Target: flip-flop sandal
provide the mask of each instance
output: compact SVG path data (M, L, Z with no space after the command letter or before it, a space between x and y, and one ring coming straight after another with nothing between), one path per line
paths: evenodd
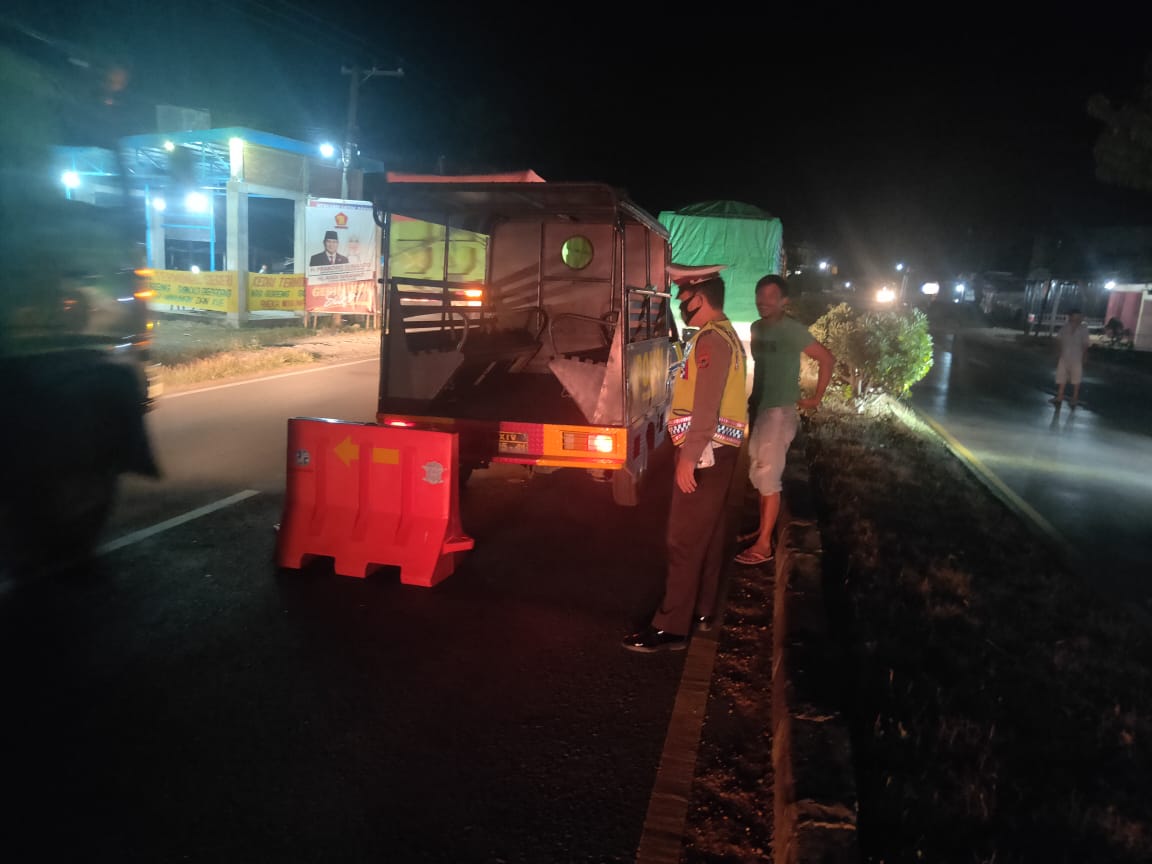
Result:
M773 560L774 554L766 555L749 549L742 552L735 557L734 561L739 564L746 565L757 565L767 563Z

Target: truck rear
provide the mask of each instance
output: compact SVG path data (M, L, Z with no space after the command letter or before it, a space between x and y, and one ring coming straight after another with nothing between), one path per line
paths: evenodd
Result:
M461 474L496 463L582 469L611 482L616 503L634 505L654 452L665 439L672 377L678 362L680 344L670 309L668 232L651 216L609 186L595 183L488 182L483 178L392 178L378 197L375 215L385 230L384 324L377 422L451 429L459 434Z

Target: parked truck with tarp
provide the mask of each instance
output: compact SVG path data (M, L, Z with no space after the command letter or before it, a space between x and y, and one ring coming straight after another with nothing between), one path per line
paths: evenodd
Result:
M762 276L769 274L783 274L785 270L782 223L780 219L753 205L728 199L696 203L673 211L660 211L659 221L668 231L678 264L689 265L724 264L723 278L726 284L725 313L746 339L750 324L759 317L755 307L755 285Z

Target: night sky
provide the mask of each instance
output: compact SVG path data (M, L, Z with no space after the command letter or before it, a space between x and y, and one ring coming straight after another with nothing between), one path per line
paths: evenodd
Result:
M134 87L149 100L211 109L214 126L248 126L307 140L340 140L347 115L349 81L341 66L404 70L404 78L373 78L360 87L359 118L361 151L398 170L470 172L532 168L548 180L598 180L620 187L652 214L707 200L732 199L757 205L783 220L786 243L803 240L861 276L905 259L924 269L1026 268L1032 231L1063 225L1152 224L1152 195L1109 187L1095 180L1091 148L1099 128L1084 106L1094 91L1118 101L1135 95L1152 45L1139 24L1119 18L1069 21L1063 32L1006 31L979 19L970 31L947 22L865 19L790 20L777 12L735 15L729 3L697 8L593 3L533 4L524 12L440 2L312 5L234 0L160 4L130 0L85 4L17 0L17 12L42 31L78 40L129 66Z

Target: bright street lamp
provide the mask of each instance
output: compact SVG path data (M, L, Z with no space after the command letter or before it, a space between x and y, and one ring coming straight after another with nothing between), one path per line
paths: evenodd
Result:
M896 271L902 274L901 284L899 292L899 298L901 303L906 303L906 292L909 272L911 274L911 268L906 266L903 262L898 262L895 266Z
M204 194L198 191L192 191L187 194L185 198L185 207L188 212L195 213L206 213L209 209L209 200Z

